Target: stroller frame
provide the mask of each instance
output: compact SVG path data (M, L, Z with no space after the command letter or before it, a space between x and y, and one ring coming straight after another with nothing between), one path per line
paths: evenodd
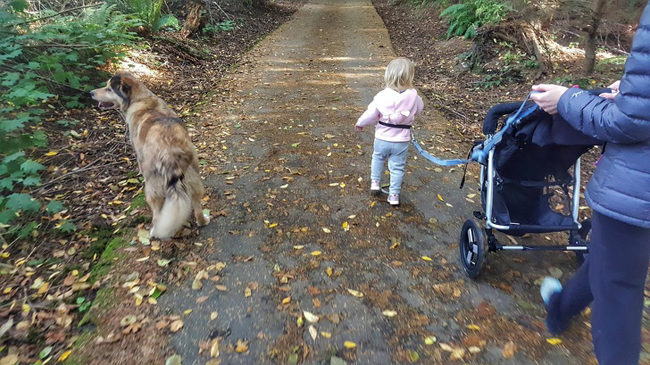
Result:
M572 184L571 215L574 224L553 226L525 225L512 222L507 225L498 224L494 218L494 203L495 187L497 174L495 170L495 154L496 145L488 143L494 135L487 135L485 140L480 147L488 147L487 156L481 163L480 180L480 193L485 195L484 211L474 211L474 218L484 221L485 228L481 228L475 219L466 220L460 232L460 258L462 270L471 278L478 278L483 268L488 252L509 251L567 251L575 253L578 263L583 263L588 253L588 236L591 230L591 222L589 219L579 222L580 185L581 160L578 156L573 165L573 177L572 182L563 181L545 184L545 187L561 186L565 188L568 195L568 187ZM506 234L513 229L524 231L539 229L537 233L545 233L569 231L568 245L502 245L494 234L493 230L501 231ZM517 124L519 120L514 120L513 124Z

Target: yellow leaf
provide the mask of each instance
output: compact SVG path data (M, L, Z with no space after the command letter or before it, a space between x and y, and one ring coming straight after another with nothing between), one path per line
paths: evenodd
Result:
M331 267L327 267L326 270L326 274L327 272L328 277L332 277L331 276L333 272Z
M315 251L311 252L311 255L314 256L318 256L322 254L322 252L320 251Z
M397 248L399 245L400 247L400 242L394 242L390 247L391 250Z
M331 338L331 333L322 331L320 333L323 337L327 338Z
M140 306L141 305L143 301L143 297L139 295L137 295L136 298L135 302L136 306Z
M242 353L248 351L248 343L244 341L240 340L238 340L235 350L238 353Z
M360 298L364 296L363 293L360 292L352 289L347 289L348 292L352 295L356 297Z
M279 223L272 223L274 224L270 224L269 227L269 228L273 228L279 225L277 224Z
M61 354L61 355L58 360L58 362L60 362L64 361L68 358L72 351L73 350L68 350Z
M437 194L438 199L442 202L444 202L444 200L440 194Z
M56 151L52 151L45 153L45 156L49 156L48 157L57 155L59 153Z
M371 202L370 206L373 207L376 205L376 201L372 201L374 202Z
M291 297L289 297L291 296L287 297L282 300L282 304L287 304L291 301Z
M156 305L157 304L157 300L155 298L151 297L149 297L147 301L148 303L152 305Z
M3 294L8 294L12 291L12 287L8 287L4 289Z
M392 310L385 310L381 313L384 315L390 318L391 317L395 317L393 316L397 315L397 312Z
M434 336L427 336L424 341L426 345L433 345L437 340L438 339Z
M189 314L194 310L190 309L188 309L184 311L185 316L186 315Z
M297 325L298 327L302 327L304 323L302 316L300 316L297 320Z
M422 256L421 258L426 261L432 261L432 259L430 257L426 256Z
M31 309L31 307L27 304L23 304L22 307L22 314L23 316L27 316L29 313Z
M342 226L343 230L347 232L350 228L349 229L349 225L347 221L343 223Z
M545 340L552 345L557 345L562 343L562 340L558 338L549 338Z
M480 327L476 325L470 324L472 325L469 325L465 326L469 329L479 331L480 329Z
M356 344L354 342L350 341L345 341L344 344L345 347L351 349L356 347Z
M342 182L338 185L342 188L345 188L346 186L347 185L343 182Z

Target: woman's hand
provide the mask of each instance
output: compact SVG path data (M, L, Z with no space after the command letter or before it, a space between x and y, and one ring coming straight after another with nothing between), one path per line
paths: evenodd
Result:
M619 80L607 87L613 91L610 93L603 93L598 96L608 99L613 100L618 93L619 92L620 80Z
M541 108L547 113L552 115L557 113L557 105L561 97L568 89L568 88L558 85L540 84L542 85L534 85L532 89L541 93L535 93L531 95L531 99Z
M355 130L359 132L362 132L364 129L364 127L357 125L355 125Z

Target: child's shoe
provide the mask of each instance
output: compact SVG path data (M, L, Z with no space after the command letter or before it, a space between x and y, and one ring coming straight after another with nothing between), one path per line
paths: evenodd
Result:
M400 204L399 201L399 194L389 194L387 200L391 206L397 206Z
M372 194L377 195L381 192L381 189L380 180L371 180L371 187L370 189Z

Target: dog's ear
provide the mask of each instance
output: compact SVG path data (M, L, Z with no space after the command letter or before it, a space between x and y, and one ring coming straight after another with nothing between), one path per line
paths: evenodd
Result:
M109 85L112 90L121 98L128 104L130 100L132 89L132 84L127 78L120 75L114 75L109 81Z

